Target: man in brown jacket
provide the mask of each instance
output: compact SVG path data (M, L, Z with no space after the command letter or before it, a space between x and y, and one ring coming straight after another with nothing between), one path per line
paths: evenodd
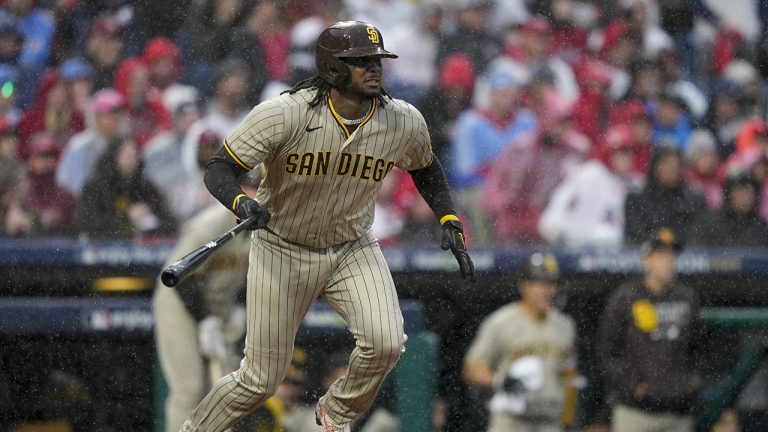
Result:
M693 290L676 281L676 260L682 246L670 230L662 229L641 246L644 279L624 284L613 293L602 316L599 334L598 354L607 377L609 396L612 406L612 430L624 432L649 432L662 430L670 432L691 432L695 429L692 413L701 381L696 366L696 355L701 339L699 319L700 303Z

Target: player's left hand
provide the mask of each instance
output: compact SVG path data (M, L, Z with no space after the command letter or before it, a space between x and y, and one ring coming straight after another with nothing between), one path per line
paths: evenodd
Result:
M255 200L244 196L237 201L235 212L238 218L238 222L245 220L252 216L256 216L256 219L245 228L247 230L257 230L266 227L271 217L270 213Z
M459 265L461 273L463 279L468 279L473 283L475 280L475 272L473 263L467 252L464 239L463 226L461 222L457 220L448 220L442 224L442 228L443 232L442 237L441 247L444 251L450 249L457 261Z

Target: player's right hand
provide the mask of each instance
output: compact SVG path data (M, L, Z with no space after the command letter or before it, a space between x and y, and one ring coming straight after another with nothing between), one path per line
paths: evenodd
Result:
M238 218L238 223L243 220L245 220L254 215L256 215L255 221L244 228L247 230L257 230L266 227L271 217L270 213L256 201L248 197L244 196L238 200L235 210L235 212Z
M467 252L464 239L463 226L459 220L448 220L442 224L443 233L441 247L444 251L450 249L459 264L461 274L463 279L468 279L473 283L475 280L475 271L473 263Z

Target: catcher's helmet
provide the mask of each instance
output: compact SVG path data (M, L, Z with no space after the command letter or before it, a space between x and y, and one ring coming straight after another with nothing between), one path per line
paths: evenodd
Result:
M350 74L349 67L341 60L342 58L376 56L392 58L397 58L398 56L384 49L382 36L379 30L372 25L361 21L342 21L334 24L323 31L318 38L316 49L316 68L320 77L333 86L337 86L345 80Z

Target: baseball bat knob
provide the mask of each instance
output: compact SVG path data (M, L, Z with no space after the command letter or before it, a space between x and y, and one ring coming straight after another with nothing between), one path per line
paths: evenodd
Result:
M177 285L180 281L180 279L172 267L164 270L161 274L161 279L162 283L168 287L173 287Z

